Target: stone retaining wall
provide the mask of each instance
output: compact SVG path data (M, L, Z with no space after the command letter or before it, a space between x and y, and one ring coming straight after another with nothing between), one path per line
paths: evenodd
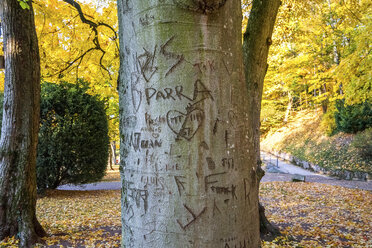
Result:
M372 180L372 174L365 172L361 172L359 171L355 172L348 170L343 170L337 169L333 170L324 168L320 166L307 161L302 160L290 154L282 152L272 151L263 151L265 152L273 155L285 160L289 161L294 164L308 170L319 173L335 177L338 177L339 179L352 180L364 180L362 181Z

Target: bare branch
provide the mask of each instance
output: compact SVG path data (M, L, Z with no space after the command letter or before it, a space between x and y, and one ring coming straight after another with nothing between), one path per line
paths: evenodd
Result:
M70 68L78 61L79 61L78 66L79 66L83 58L90 52L94 50L98 50L97 49L96 47L93 47L87 50L82 54L78 57L72 61L66 64L69 64L64 68L58 72L49 76L45 76L47 77L51 77L62 74L64 72Z
M103 64L103 57L105 56L106 52L101 46L99 39L99 36L98 27L102 26L108 28L113 32L114 36L109 38L114 41L116 45L116 46L119 50L119 47L117 43L117 33L114 28L109 25L106 23L100 22L96 23L92 21L87 19L85 14L83 12L81 7L79 3L78 3L74 0L62 0L67 3L76 9L82 22L90 26L90 27L94 33L94 36L93 41L94 47L89 49L77 58L68 64L69 65L54 75L57 75L62 73L72 67L72 65L76 63L75 62L79 61L78 66L82 63L81 62L85 55L94 50L98 50L102 52L102 55L99 62L100 63L100 67L106 71L111 79L111 75L109 71Z
M85 18L85 16L82 11L80 4L79 5L76 1L72 0L62 0L65 2L69 4L75 8L78 12L81 20L82 22L87 24L89 25L93 28L97 28L98 24L95 23Z

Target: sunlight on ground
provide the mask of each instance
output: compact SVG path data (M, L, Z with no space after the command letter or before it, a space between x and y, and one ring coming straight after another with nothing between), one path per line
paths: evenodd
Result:
M368 191L358 190L314 183L301 183L271 182L261 184L261 199L267 210L268 218L278 225L285 237L281 237L271 242L262 242L263 247L372 247L372 213L372 193ZM120 191L56 191L48 191L45 197L39 199L37 205L37 215L43 226L51 236L45 239L49 247L120 247L121 228L120 207ZM14 239L9 239L0 243L0 247L16 247Z
M120 176L119 167L120 166L117 165L113 166L114 171L113 169L112 171L109 167L108 169L107 167L106 174L102 180L100 181L120 181Z
M285 146L288 142L288 140L295 139L301 136L303 140L307 140L306 139L315 135L315 131L317 133L321 132L319 129L321 112L319 108L318 110L306 110L298 112L292 120L282 127L274 131L270 131L265 138L261 141L261 145L262 149L269 151L274 150L281 151Z
M370 221L372 217L372 193L368 191L349 189L337 186L333 186L317 183L299 183L277 182L261 183L260 197L262 202L266 208L269 219L279 226L283 234L289 236L298 242L280 243L277 247L297 247L297 243L301 247L370 247L372 244L372 224ZM263 247L275 247L273 243L267 243Z
M83 244L83 247L118 247L120 243L121 232L120 203L120 190L116 191L52 191L48 192L47 196L38 200L37 209L37 214L41 223L44 227L52 236L46 239L48 245L61 244L65 247L76 247Z

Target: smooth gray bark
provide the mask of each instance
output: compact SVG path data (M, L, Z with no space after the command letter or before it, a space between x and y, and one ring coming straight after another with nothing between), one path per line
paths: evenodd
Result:
M27 1L31 9L22 9L17 0L1 0L0 5L0 15L3 32L3 39L5 59L4 106L0 145L0 240L8 236L18 236L20 240L20 247L30 247L42 236L46 234L36 218L36 156L37 138L39 126L40 104L40 68L38 48L31 1Z
M118 4L121 62L119 82L121 154L122 198L123 247L253 247L259 247L258 184L253 138L247 125L249 108L244 74L241 39L241 8L239 0L216 1L169 0L119 0Z

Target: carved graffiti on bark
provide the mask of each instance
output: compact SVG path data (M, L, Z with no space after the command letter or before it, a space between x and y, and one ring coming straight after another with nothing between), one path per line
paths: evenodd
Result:
M182 229L183 230L185 231L187 227L188 227L192 224L206 211L206 207L204 207L202 211L198 214L195 214L193 210L185 204L183 204L184 207L192 216L193 217L192 220L187 223L188 224L183 225L180 220L177 219L177 223L179 224Z

